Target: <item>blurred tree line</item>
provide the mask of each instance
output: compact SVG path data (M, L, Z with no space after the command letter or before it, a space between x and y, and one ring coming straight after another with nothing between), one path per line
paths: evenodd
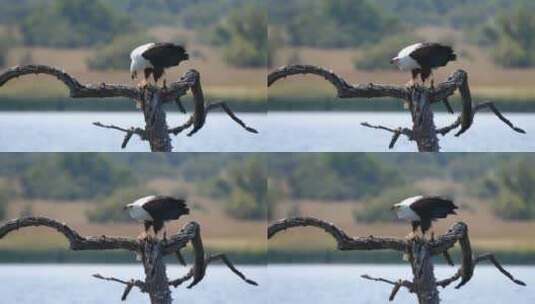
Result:
M211 30L210 37L210 41L213 45L218 46L223 48L225 61L235 66L244 67L262 67L266 66L268 56L267 15L265 8L256 4L250 4L231 11L228 17L224 19Z
M388 34L393 34L400 28L397 19L391 16L370 0L271 0L268 8L270 24L283 28L289 45L298 46L327 47L341 47L358 46L376 41Z
M96 208L87 214L90 221L103 222L128 220L121 208L127 203L141 196L152 194L148 183L159 178L176 181L176 186L166 194L186 198L192 194L211 198L220 203L229 216L241 219L258 220L271 219L276 206L282 202L296 202L307 200L332 203L352 201L367 202L356 206L354 216L357 221L368 222L391 220L392 216L389 207L394 203L410 196L421 194L438 194L454 198L460 186L464 197L479 198L498 218L514 220L535 220L535 191L532 186L535 182L535 158L528 154L469 154L459 153L416 155L402 153L382 154L329 153L313 154L246 154L190 153L156 155L150 154L17 154L4 153L0 158L0 217L5 215L7 206L12 201L47 199L58 203L82 201L94 202ZM440 188L441 193L437 193L418 182L432 180L446 186Z
M403 0L272 0L269 9L270 24L277 40L270 48L271 59L275 57L277 49L283 45L331 48L350 47L359 47L361 52L354 62L356 68L365 70L392 69L388 62L392 55L405 46L421 39L413 35L414 27L429 25L451 27L464 31L471 40L477 42L489 52L496 63L505 67L522 68L535 66L534 38L535 34L535 1L525 0ZM447 41L438 41L445 43L452 44Z
M88 60L89 67L96 70L113 69L128 69L129 52L137 45L155 40L147 34L147 27L161 25L171 25L192 29L197 32L199 41L207 42L222 49L221 55L224 60L231 65L242 67L254 67L265 66L267 59L267 37L266 28L267 18L264 1L258 0L109 0L24 0L15 2L4 0L0 0L0 6L9 8L0 12L0 25L17 28L23 44L29 46L38 46L68 48L90 47L96 49L94 56ZM6 42L0 34L0 67L11 43ZM176 40L176 37L169 37L168 41Z
M268 172L264 156L254 156L241 161L236 161L218 175L210 179L201 186L206 193L212 197L220 199L226 200L226 205L225 209L230 216L243 219L265 220L267 213L267 184Z
M505 67L524 68L535 66L535 7L525 5L509 10L500 11L496 18L477 29L476 36L478 43L484 47L491 49L492 56L497 63Z
M535 187L533 187L535 180L535 173L534 169L535 161L532 157L524 157L519 159L514 159L500 165L498 170L492 172L486 176L482 183L483 187L481 190L484 197L493 200L492 206L496 215L504 219L517 220L527 220L535 218Z

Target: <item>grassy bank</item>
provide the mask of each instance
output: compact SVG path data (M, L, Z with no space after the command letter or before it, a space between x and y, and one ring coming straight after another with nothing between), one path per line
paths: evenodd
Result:
M268 100L268 109L271 111L405 111L403 104L400 100L385 98L371 100L363 98L349 99L339 99L332 97L308 97L304 98L296 97L270 97ZM535 98L531 99L516 99L512 101L509 99L491 99L500 110L506 112L535 112ZM456 111L460 111L461 103L458 98L452 98L450 102L452 106ZM435 104L434 109L438 112L447 112L446 108L441 104ZM479 103L488 101L490 100L479 97L474 97L474 103Z
M74 100L70 98L20 98L4 97L0 99L0 111L99 111L114 112L123 111L138 111L133 102L127 99L119 98L113 99L95 99L91 98ZM217 101L225 101L234 111L243 112L265 112L267 107L264 99L232 99L232 100L207 96L208 100ZM189 112L192 107L191 97L187 97L182 100L184 105ZM178 109L173 103L166 106L170 111L174 111Z
M124 251L73 251L62 248L57 249L35 250L5 249L0 250L0 263L99 263L122 264L135 264L139 263L133 253ZM206 248L206 254L225 253L231 261L237 264L266 264L267 256L264 251L231 251ZM183 252L187 261L192 261L191 250L188 249ZM166 258L168 263L178 263L174 255Z
M398 264L403 262L401 253L390 251L344 251L346 252L331 250L309 250L305 251L295 250L283 250L277 249L268 251L268 263L326 263L363 263ZM475 254L480 254L490 252L494 253L500 262L507 264L530 265L535 265L535 251L531 251L485 250L478 250L476 247ZM459 258L459 254L458 250L451 251L454 262L458 264ZM444 264L445 260L440 256L435 258L435 263Z

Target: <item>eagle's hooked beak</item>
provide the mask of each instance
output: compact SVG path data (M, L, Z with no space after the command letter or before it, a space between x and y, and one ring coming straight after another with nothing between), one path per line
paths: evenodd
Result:
M127 210L130 206L127 205L123 207L123 210Z
M399 61L399 59L397 58L393 58L390 60L390 64L397 64Z
M390 208L393 212L394 211L397 209L397 205L396 207L395 205Z

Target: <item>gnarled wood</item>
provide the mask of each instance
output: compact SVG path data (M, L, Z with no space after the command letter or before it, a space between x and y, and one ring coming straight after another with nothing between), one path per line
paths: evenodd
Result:
M92 275L99 279L116 282L126 286L122 296L123 302L133 288L137 287L141 292L148 294L152 304L168 304L172 303L170 287L175 287L188 280L193 279L189 287L190 288L196 285L204 278L208 264L217 259L222 259L231 270L249 284L258 285L253 281L248 279L232 265L225 255L217 255L206 258L201 236L200 225L195 222L188 223L177 233L171 236L166 241L148 237L141 239L102 236L98 237L82 236L67 225L46 217L26 217L12 220L0 226L0 240L10 233L26 227L46 227L51 228L64 235L68 239L70 250L110 250L119 249L131 251L140 256L145 272L145 277L144 281L132 279L127 281L111 277L105 277L99 274ZM166 267L163 257L174 254L191 242L193 248L194 262L189 272L181 278L170 281L167 276Z
M144 88L140 88L121 85L112 85L103 83L99 85L84 85L67 73L59 69L43 65L25 65L11 68L0 74L0 88L13 79L27 75L33 75L41 74L53 76L65 84L69 90L70 98L105 98L122 97L131 99L138 102L144 115L145 128L126 128L113 125L106 125L95 121L95 126L113 129L126 133L121 147L124 149L134 134L139 136L143 140L149 141L152 152L172 152L172 147L170 134L178 135L183 130L194 126L189 136L199 131L205 124L206 118L209 110L215 108L205 101L200 79L200 73L195 70L188 71L179 80L161 88L151 85ZM179 99L191 90L194 103L194 111L188 120L177 128L169 128L166 119L166 114L162 105L175 101L183 113L184 109ZM235 115L225 103L219 103L215 106L224 105L224 109L231 117L248 131L252 133L258 133L253 129L246 126Z
M268 87L286 77L298 75L316 75L325 79L337 89L337 98L370 98L387 97L399 99L409 104L413 125L409 133L407 128L394 128L383 126L374 126L366 122L362 123L362 126L385 130L394 133L389 148L393 148L400 135L406 135L410 141L416 141L419 152L436 152L440 150L438 134L444 135L454 129L461 128L454 136L459 136L469 130L473 123L475 113L483 108L479 105L473 106L468 80L468 74L462 70L455 71L448 79L437 86L429 88L422 86L405 87L377 84L356 84L352 85L332 71L312 65L290 65L279 68L268 75ZM437 129L435 125L431 105L440 102L444 104L450 112L453 112L448 100L458 90L461 94L462 110L455 122L449 126ZM504 122L508 122L494 105L489 107ZM522 129L514 127L511 123L507 123L515 132L525 133Z
M280 220L268 226L268 240L284 230L300 227L314 227L322 229L335 239L339 250L381 250L385 249L398 251L407 256L412 268L413 277L411 281L403 280L394 281L381 278L375 278L365 274L362 278L386 283L394 286L389 299L393 300L401 287L407 288L412 293L416 294L420 304L435 304L440 302L438 287L445 287L455 281L462 279L456 288L460 288L471 280L473 276L475 265L482 260L489 260L508 278L518 285L525 286L524 282L516 279L500 265L493 255L488 254L474 259L468 235L468 226L462 222L455 223L447 233L434 240L429 240L420 238L408 239L399 239L370 236L366 237L350 237L341 229L335 225L313 217L297 217ZM432 257L438 255L445 255L449 257L448 251L458 242L461 247L461 264L458 270L452 277L439 281L435 279Z

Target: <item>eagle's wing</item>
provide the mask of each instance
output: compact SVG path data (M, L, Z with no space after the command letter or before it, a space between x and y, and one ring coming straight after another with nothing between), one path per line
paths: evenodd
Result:
M456 56L452 48L448 46L444 46L437 43L423 43L420 47L414 50L410 55L413 59L415 59L422 65L432 67L430 68L445 66L450 60L455 60Z
M181 46L170 43L157 43L142 54L143 57L151 62L155 66L164 68L169 67L176 66L182 61L190 59L188 54L187 54L185 49Z

